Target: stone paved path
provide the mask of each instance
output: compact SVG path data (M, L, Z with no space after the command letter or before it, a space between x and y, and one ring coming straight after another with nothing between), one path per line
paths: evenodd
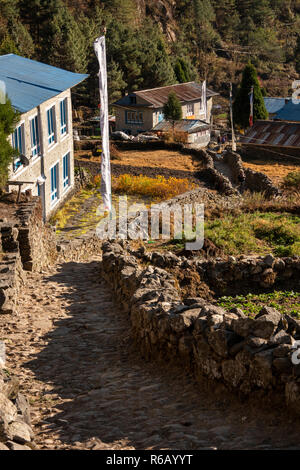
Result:
M22 389L30 399L38 449L185 449L189 450L205 448L239 449L298 448L299 444L299 423L285 416L285 409L275 409L273 413L252 410L246 405L225 397L218 398L196 384L192 378L180 369L164 367L142 361L131 344L128 327L128 319L114 304L107 286L100 280L98 259L84 263L67 263L56 267L42 274L28 274L27 282L20 302L18 316L0 316L0 331L7 344L8 356L7 367L21 379Z

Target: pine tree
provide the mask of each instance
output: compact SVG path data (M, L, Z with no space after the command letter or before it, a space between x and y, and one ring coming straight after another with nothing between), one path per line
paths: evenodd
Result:
M0 44L2 41L2 53L8 53L8 52L20 54L26 57L32 57L34 53L34 44L29 32L26 27L22 22L20 15L18 1L16 0L2 0L0 4Z
M266 109L255 67L250 63L244 68L241 84L238 90L236 98L234 102L233 107L234 120L235 124L239 125L243 128L247 128L249 126L250 108L250 96L252 85L254 89L254 121L258 119L268 119L268 113Z
M173 132L173 136L174 138L175 126L175 122L181 120L182 118L182 107L179 99L174 91L171 91L168 96L168 100L163 107L163 109L164 119L172 123Z
M19 53L18 49L15 43L9 34L6 34L6 35L3 39L0 45L0 55L9 54L11 53L16 54L18 55Z
M11 105L10 100L6 98L6 102L4 104L0 104L0 189L4 188L7 182L9 173L9 166L12 162L15 155L16 157L16 151L12 147L8 138L8 136L12 133L19 118L19 115L14 110Z
M174 71L178 82L181 83L185 83L191 81L191 76L189 68L187 64L184 59L180 58L176 61L174 68Z

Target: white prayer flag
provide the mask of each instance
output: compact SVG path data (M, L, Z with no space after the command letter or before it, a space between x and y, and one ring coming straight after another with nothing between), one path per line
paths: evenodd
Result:
M101 177L101 188L100 188L104 206L106 210L111 211L111 174L110 159L109 136L108 104L107 78L106 49L105 36L100 36L94 43L94 48L99 64L99 79L100 101L100 127L102 139Z
M208 119L207 112L207 87L206 80L205 80L202 85L202 100L205 113L205 122L207 122L207 117Z

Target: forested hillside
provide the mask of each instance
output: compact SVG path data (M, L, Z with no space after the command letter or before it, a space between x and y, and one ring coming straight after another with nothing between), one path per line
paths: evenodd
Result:
M218 91L228 93L228 82L238 83L242 69L249 60L257 67L262 84L270 95L276 96L289 94L292 82L300 73L300 0L180 0L0 0L0 53L16 53L77 72L88 72L91 76L87 84L77 90L78 98L93 106L97 100L96 81L97 65L92 45L95 38L106 28L108 59L110 101L117 99L122 93L137 89L159 86L206 77L211 85Z

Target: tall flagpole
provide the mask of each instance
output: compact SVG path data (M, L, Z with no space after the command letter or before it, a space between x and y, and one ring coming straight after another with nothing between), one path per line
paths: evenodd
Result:
M253 126L254 118L254 88L252 85L250 94L250 111L249 124L251 128Z
M235 152L237 148L236 146L236 142L234 129L233 114L233 100L232 87L232 83L230 83L230 114L232 133L232 151L234 151Z
M100 189L105 210L111 211L112 206L111 197L111 173L110 158L109 135L108 105L107 73L106 54L106 47L105 36L101 36L94 41L94 48L99 64L99 80L100 102L100 127L102 139L101 177L101 187Z

